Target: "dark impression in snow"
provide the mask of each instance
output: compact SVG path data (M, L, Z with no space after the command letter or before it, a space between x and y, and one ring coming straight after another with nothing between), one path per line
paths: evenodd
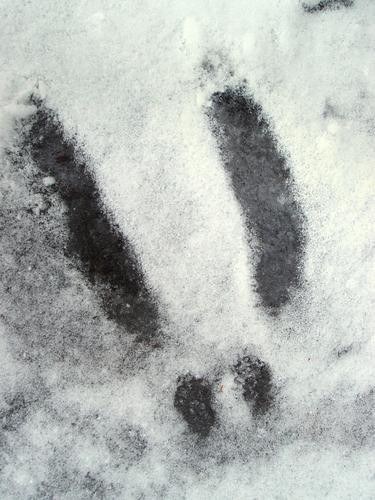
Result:
M186 375L179 378L174 399L174 405L178 412L180 412L188 424L190 430L204 437L208 435L211 428L215 423L216 415L213 406L213 396L211 386L209 382L203 378L197 378L190 375Z
M257 289L263 305L275 314L290 299L292 289L298 287L301 281L301 272L304 244L303 217L294 193L291 175L285 159L279 150L274 137L259 105L241 89L228 89L223 92L213 94L209 114L214 132L219 143L225 168L229 172L234 191L245 215L249 234L257 238L258 247L255 252L258 258L255 275Z
M251 404L253 408L253 412L255 416L264 414L269 410L273 402L272 385L272 377L270 367L264 362L255 356L251 355L247 355L237 361L234 367L235 377L235 381L242 386L243 394L244 399Z
M46 176L45 183L50 191L58 193L67 208L66 213L69 231L69 240L65 250L68 257L72 258L94 287L101 299L102 306L109 318L129 331L137 334L137 339L157 345L156 339L159 321L156 301L146 286L140 265L130 244L118 229L103 205L95 180L84 159L75 149L73 143L66 140L61 126L52 112L38 102L38 108L28 135L23 139L30 149L32 158L42 175Z
M174 399L174 405L177 411L182 415L191 431L203 437L207 437L213 425L220 426L215 409L215 400L213 392L213 383L205 378L199 378L189 374L179 377ZM247 354L239 358L232 368L235 383L241 387L243 399L250 405L251 415L255 418L261 417L271 410L275 395L272 378L272 373L269 365L254 355ZM219 387L224 387L220 384L215 384Z
M25 420L30 409L35 401L25 398L25 395L21 393L17 393L10 397L6 397L5 399L8 407L7 410L0 410L0 414L1 428L4 431L15 431Z
M308 13L313 13L320 12L325 10L329 10L338 9L344 7L351 7L355 4L353 0L322 0L316 4L312 5L305 3L302 4L303 10Z

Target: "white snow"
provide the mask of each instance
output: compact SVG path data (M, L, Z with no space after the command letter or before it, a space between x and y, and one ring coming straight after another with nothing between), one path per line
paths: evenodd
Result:
M23 208L30 196L23 176L10 165L5 152L17 139L17 122L36 111L27 98L38 93L58 115L69 138L73 136L88 159L107 206L137 252L149 284L157 296L167 320L163 330L168 344L145 359L128 360L124 374L115 369L129 346L110 322L96 313L100 309L90 289L62 255L44 251L44 242L35 235L36 270L31 270L39 294L29 306L40 323L22 326L33 339L33 361L21 358L22 342L16 340L12 329L23 317L1 286L0 307L7 324L0 334L1 357L0 396L27 386L30 393L41 377L49 396L34 405L17 431L9 434L2 458L1 498L42 498L42 484L58 488L58 498L89 498L89 487L74 479L89 474L100 479L104 498L286 498L373 498L375 489L374 411L375 243L375 168L375 4L370 0L356 0L353 7L307 15L298 0L218 0L212 1L58 0L0 0L0 100L1 208ZM253 257L247 243L244 221L222 163L204 111L212 93L245 80L248 90L262 106L289 161L306 223L305 286L279 318L269 318L259 307L252 287ZM223 367L223 390L216 393L220 423L203 446L184 434L185 424L172 406L176 377L188 371L214 377L218 366ZM261 429L250 416L227 369L246 347L270 363L280 392L278 408ZM2 280L11 272L22 296L26 272L14 255L18 239L23 240L28 219L23 219L12 233L4 229ZM137 431L146 444L141 457L118 460L109 443L117 440L122 427L129 433ZM82 342L63 359L58 356L68 332L82 335ZM201 63L208 57L218 69L213 77L203 73ZM51 230L57 241L66 237L58 227ZM65 288L58 289L58 276L64 276ZM49 187L56 181L47 176L42 182ZM351 348L344 357L336 353Z

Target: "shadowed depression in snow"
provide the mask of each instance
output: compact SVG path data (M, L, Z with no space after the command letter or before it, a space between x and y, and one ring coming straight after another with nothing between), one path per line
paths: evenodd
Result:
M320 12L326 10L339 9L342 7L351 7L355 4L353 0L323 0L319 2L314 4L303 3L302 6L305 12L309 13L313 13Z
M257 290L264 306L275 312L289 300L291 291L300 284L301 279L304 235L301 211L295 196L291 175L286 161L279 149L259 105L241 89L230 89L212 96L212 103L209 113L221 152L225 169L229 172L234 191L244 213L249 234L257 239L258 245L256 252L258 260L255 275Z
M49 189L57 192L67 207L67 217L70 236L66 251L68 256L75 259L78 266L94 286L101 298L103 307L109 317L132 332L137 333L139 339L150 341L156 335L158 327L158 315L156 302L146 287L141 268L132 248L110 218L100 199L100 195L92 175L84 159L80 158L71 143L64 139L62 127L52 113L40 103L28 137L25 137L25 144L31 147L31 155L42 175L51 176L52 184Z

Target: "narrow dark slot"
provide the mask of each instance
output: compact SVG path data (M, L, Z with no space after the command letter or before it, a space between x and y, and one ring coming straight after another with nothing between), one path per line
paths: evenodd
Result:
M234 191L245 215L249 234L255 234L258 241L258 258L255 275L256 287L261 299L262 305L272 313L277 313L280 308L289 301L291 290L300 284L303 249L303 217L293 192L291 175L285 160L281 154L260 107L240 89L230 89L212 95L212 101L208 114L221 151L225 168L230 174Z
M302 5L304 11L308 13L314 13L323 11L327 10L331 10L338 9L343 7L346 8L354 6L354 0L323 0L314 5L311 5L304 3Z
M183 417L187 423L191 432L195 433L203 437L207 437L212 427L215 423L216 415L212 405L212 390L208 381L202 378L198 378L188 375L178 379L174 400L174 405L177 410Z
M100 297L102 305L108 317L137 335L137 339L147 342L155 338L158 328L159 320L156 302L146 286L141 268L129 243L110 219L102 204L95 180L86 165L75 152L73 145L65 140L62 128L51 111L44 108L42 104L38 102L38 108L28 135L24 140L25 146L30 149L32 158L45 180L50 192L57 192L67 207L66 215L69 231L69 243L65 250L68 257L73 258L87 277Z

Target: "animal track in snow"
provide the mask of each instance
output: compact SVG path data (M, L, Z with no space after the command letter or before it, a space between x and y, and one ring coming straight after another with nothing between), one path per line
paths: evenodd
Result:
M257 259L255 277L262 304L272 312L277 313L280 308L289 301L291 291L300 285L302 272L304 240L303 217L295 195L290 171L258 104L241 89L228 89L223 92L213 94L211 107L208 112L222 155L224 166L230 175L233 189L244 213L249 234L257 238L258 246L255 252Z
M53 179L51 186L48 186L50 192L57 192L67 208L66 215L68 221L69 239L66 251L67 255L75 260L79 268L94 286L101 299L102 305L108 316L131 332L136 333L137 338L156 345L159 319L156 302L150 291L146 286L141 267L130 244L111 220L101 201L95 180L84 159L79 157L72 144L65 140L61 126L51 112L38 102L38 110L33 120L29 136L25 138L25 144L31 143L31 157L46 180Z

